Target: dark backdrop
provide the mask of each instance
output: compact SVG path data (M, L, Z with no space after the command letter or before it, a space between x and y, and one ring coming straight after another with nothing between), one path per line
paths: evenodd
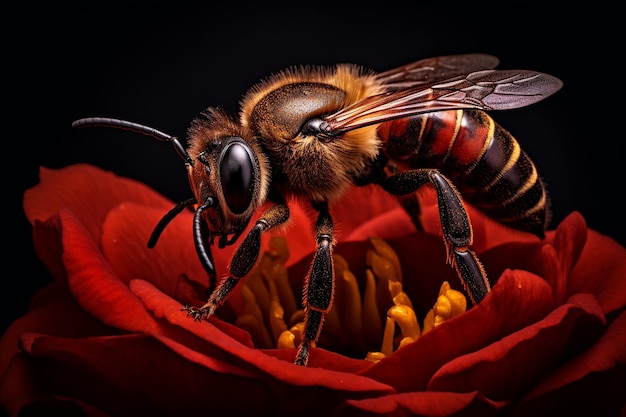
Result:
M118 130L92 129L73 131L69 125L76 118L97 115L119 117L144 123L183 138L190 121L209 105L220 105L235 112L241 94L257 80L290 65L352 62L381 71L425 57L454 53L483 52L500 56L502 68L523 68L549 72L565 81L562 91L533 107L494 114L495 119L511 131L536 163L548 185L553 203L554 225L575 209L584 215L590 227L626 244L626 229L621 206L624 145L622 137L616 137L616 106L613 96L618 81L614 72L616 43L610 23L590 10L577 17L536 7L501 11L490 9L415 9L416 2L404 7L387 1L342 12L321 3L305 7L226 6L197 8L186 3L153 2L146 5L107 6L58 10L29 9L13 16L17 21L4 67L12 72L5 79L5 90L16 94L5 117L5 176L8 198L5 208L5 264L2 288L2 329L26 310L29 297L51 278L32 252L31 229L23 214L21 203L23 191L37 183L39 165L58 167L79 162L87 162L145 182L175 201L190 197L184 166L170 146L146 137Z

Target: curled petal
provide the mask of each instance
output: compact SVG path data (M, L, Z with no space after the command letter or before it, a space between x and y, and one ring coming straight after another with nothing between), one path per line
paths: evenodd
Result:
M626 313L622 312L619 317L612 322L598 341L589 348L558 369L534 387L531 391L521 402L519 408L520 414L535 415L553 415L556 411L565 413L564 405L569 409L583 414L612 415L617 415L621 407L626 405L623 394L626 390ZM592 401L590 392L594 393Z
M118 277L105 260L91 236L75 216L69 210L62 210L59 215L63 230L63 246L65 250L63 258L68 275L68 284L71 292L82 307L105 324L129 331L145 331L149 329L155 332L158 325L146 311L141 302L130 292L128 288Z
M30 394L35 397L59 394L87 402L108 415L123 416L152 415L174 416L206 414L207 407L218 415L249 413L255 410L268 410L275 406L275 396L268 385L244 372L213 358L190 355L185 357L175 350L180 347L149 335L135 334L98 338L69 338L29 335L23 336L23 344L29 356L24 355L25 367L35 370L43 366L47 372L39 372L38 391ZM214 398L226 399L239 392L245 392L246 401L212 401L208 406L205 400L208 394ZM26 402L32 399L20 398ZM24 387L28 391L29 383Z
M503 401L493 401L478 392L459 393L453 392L437 392L429 391L423 392L404 393L389 395L378 398L359 400L348 400L344 406L339 408L333 416L386 416L397 415L402 416L406 415L425 416L497 416L509 402Z
M62 247L61 234L62 230L58 214L53 214L44 221L40 220L35 220L33 226L33 243L35 251L40 260L43 262L54 278L60 282L66 282L67 276L62 260L63 246Z
M573 269L568 280L569 293L591 292L596 295L599 303L606 314L623 309L626 305L626 256L626 248L620 245L612 239L593 231L589 231L588 239L578 262Z
M525 271L507 271L481 303L463 314L449 320L422 335L417 341L398 350L391 356L364 370L361 374L391 385L399 392L426 390L428 383L437 370L456 358L475 351L494 342L539 320L551 310L553 303L551 289L543 279ZM457 344L456 340L464 340Z
M42 167L40 171L40 183L25 192L23 202L26 215L32 224L36 220L44 220L63 209L69 209L75 212L96 242L100 242L101 225L110 209L117 206L123 202L134 202L148 206L160 207L167 211L174 205L169 200L161 196L145 185L135 180L121 177L88 164L78 164L59 169L50 169Z
M213 323L220 320L196 322L180 312L180 304L154 289L147 281L131 281L131 289L144 302L149 310L154 310L156 315L163 318L172 324L194 334L204 341L220 350L222 355L232 361L240 363L248 369L255 369L267 376L295 386L317 386L342 392L351 392L371 395L392 392L390 387L372 379L345 372L339 372L328 369L318 368L316 364L318 350L313 350L309 368L291 364L295 357L295 349L289 349L289 361L280 360L268 355L262 351L253 349L238 342L219 330ZM342 355L334 355L336 361L341 361Z
M116 329L109 328L85 312L72 297L65 285L57 282L53 282L39 291L32 300L29 311L13 322L2 335L0 342L0 375L4 374L12 358L19 350L19 341L20 335L27 332L44 333L52 335L81 337L113 334L117 333Z
M189 211L181 213L170 223L161 236L155 247L151 249L147 247L148 240L155 226L163 215L163 209L126 203L111 210L103 225L102 250L107 260L122 282L127 283L132 279L147 279L167 294L174 295L177 283L177 277L182 274L208 287L208 276L199 261L194 245L192 232L193 214ZM232 246L222 250L213 250L216 271L220 274L224 273L233 250Z
M355 225L350 234L342 238L342 241L366 240L373 235L384 239L394 239L415 232L415 225L404 208L390 205L387 210L378 212ZM491 248L504 244L514 242L540 242L536 236L507 227L493 220L469 204L465 204L471 221L474 239L472 246L477 253L481 253ZM434 191L425 186L418 194L422 204L420 220L425 232L442 237L440 218ZM396 198L379 189L378 198L382 200L394 200ZM354 213L359 213L368 208L362 204ZM337 225L342 226L341 219L337 219Z
M590 343L590 336L599 334L604 326L604 317L595 299L589 294L573 296L569 303L556 309L543 319L518 331L512 333L476 352L459 357L441 367L432 378L428 385L428 390L441 391L466 392L476 389L490 398L502 400L518 397L542 377L547 370L556 368L564 358L579 350L586 343ZM520 367L520 362L526 365Z

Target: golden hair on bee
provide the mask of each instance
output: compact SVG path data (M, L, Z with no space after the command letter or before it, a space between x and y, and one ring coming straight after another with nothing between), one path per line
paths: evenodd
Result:
M330 85L345 93L345 96L342 103L344 107L372 95L378 94L384 91L384 87L376 80L375 72L354 64L340 64L333 66L319 66L307 65L298 67L293 66L274 74L259 82L250 88L241 100L241 117L242 125L246 126L251 116L252 111L267 94L284 86L292 84L309 83Z
M352 182L353 178L358 177L380 150L380 142L375 125L347 131L329 141L301 129L305 122L337 111L383 91L384 87L377 79L374 72L354 64L340 64L332 67L316 66L291 67L269 77L250 88L241 101L240 124L256 134L257 139L273 163L273 172L288 183L290 192L314 201L329 201L338 199ZM306 169L301 169L301 164L306 164Z

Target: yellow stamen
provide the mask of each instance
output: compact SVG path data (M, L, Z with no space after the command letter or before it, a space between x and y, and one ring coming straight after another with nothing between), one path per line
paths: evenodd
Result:
M384 356L390 356L393 352L393 342L395 330L394 319L388 316L386 319L385 329L383 335L383 340L380 353Z
M467 303L465 296L460 292L452 289L447 281L444 281L440 289L438 298L433 307L429 312L424 322L423 332L425 332L466 311Z
M363 301L363 322L368 324L364 328L364 339L368 345L375 345L379 339L382 331L382 325L380 317L380 313L376 301L376 284L374 275L370 270L366 270L366 283Z
M435 327L434 322L435 319L433 309L429 310L425 318L423 323L422 334L423 334Z
M369 239L373 249L366 251L366 264L376 278L376 300L379 311L385 311L394 304L392 298L389 292L388 282L402 282L401 270L397 256L393 250L387 243L380 239L376 238Z
M271 302L270 307L269 323L273 338L277 342L283 332L287 330L287 326L284 320L284 310L279 301L278 298L274 298Z
M377 265L373 263L368 263L374 270L375 274L380 277L385 277L391 280L402 282L402 276L400 262L396 253L387 242L379 238L373 237L369 239L369 240L373 247L375 253L387 262Z
M259 348L272 348L274 344L270 335L262 321L259 321L255 315L251 314L245 314L238 316L234 324L238 327L249 332L255 344Z
M414 341L420 336L420 329L413 309L405 305L397 305L389 308L387 315L395 321L399 326L404 337L408 337Z
M285 265L289 255L285 237L277 236L272 238L270 242L271 250L264 253L261 262L261 274L266 285L270 286L270 283L275 286L275 290L287 317L291 317L297 309L298 304L289 283L287 269Z
M282 332L278 339L277 344L277 348L282 349L294 348L296 347L295 336L291 331L287 330L283 331L285 332Z
M360 356L367 352L366 359L374 363L391 354L396 350L418 339L421 334L466 311L466 300L463 294L450 288L448 281L442 284L436 301L424 320L421 330L409 297L403 290L402 273L397 255L390 245L380 239L370 238L372 247L366 254L365 286L362 298L357 279L344 258L337 254L332 255L335 268L335 297L331 310L327 313L318 345ZM270 250L263 253L258 268L251 273L241 285L241 290L230 306L236 317L235 324L249 332L257 348L295 348L300 344L304 326L304 310L296 300L300 294L292 289L288 278L286 264L289 254L285 237L273 237L270 243ZM371 346L380 346L380 352L372 351ZM381 315L381 311L387 311L386 317Z
M397 281L390 281L388 284L390 293L393 298L394 305L406 305L413 309L412 303L410 299L406 293L402 289L402 284Z
M277 348L294 348L299 345L303 331L304 327L304 323L300 322L295 325L291 328L282 332L278 339ZM316 346L316 342L312 342L312 347Z

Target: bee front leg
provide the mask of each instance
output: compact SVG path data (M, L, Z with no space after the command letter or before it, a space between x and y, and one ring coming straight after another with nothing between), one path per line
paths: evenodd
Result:
M319 209L319 213L316 225L316 233L317 249L303 289L303 304L305 309L304 330L294 363L297 365L306 366L309 358L310 349L313 343L317 341L323 325L324 316L331 308L334 295L334 269L332 257L333 237L333 222L326 205L322 205Z
M188 316L192 316L197 321L209 318L221 306L237 283L252 270L258 260L261 249L261 237L262 233L270 229L287 221L289 217L289 208L284 204L280 203L272 206L258 219L256 223L250 230L242 243L234 254L229 267L229 275L222 279L215 290L213 291L206 304L201 307L192 307L184 306L183 311L188 311Z
M423 185L428 182L432 184L436 190L443 237L446 244L448 262L454 266L465 289L473 304L478 304L490 290L490 285L483 267L475 253L470 247L473 239L470 220L459 193L451 182L437 170L429 169L417 169L393 175L380 184L387 191L395 195L404 195L414 192Z

